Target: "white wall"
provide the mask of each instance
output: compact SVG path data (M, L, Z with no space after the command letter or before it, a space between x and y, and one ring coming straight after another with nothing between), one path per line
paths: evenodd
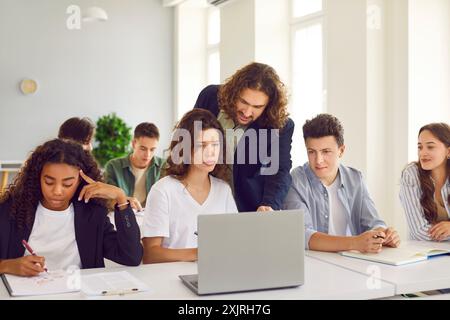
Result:
M221 80L223 81L234 73L238 69L254 61L271 65L277 72L284 83L289 84L289 49L289 0L235 0L224 5L220 8L221 14L221 42L220 46L221 62Z
M25 159L29 151L42 142L56 136L59 125L70 116L88 116L94 120L101 116L114 111L132 127L143 121L155 122L161 130L161 147L167 147L173 118L172 99L173 9L162 7L160 0L96 0L41 0L37 1L19 0L0 0L0 159ZM80 6L82 10L94 5L104 8L110 17L106 23L82 24L81 30L67 30L66 25L66 8L72 4ZM23 96L18 89L19 80L28 76L38 81L39 89L35 95Z
M275 69L280 77L286 84L290 84L290 22L289 1L285 0L255 0L255 61L262 62L271 66Z
M255 0L236 0L222 6L220 11L221 17L221 38L220 49L221 75L220 77L222 82L229 77L238 69L255 60Z
M410 106L409 121L409 130L408 157L410 161L417 160L417 133L421 126L433 122L450 122L450 71L450 28L449 24L450 18L450 0L409 0L409 52L410 56L409 65L410 74L409 81Z
M386 175L381 173L385 172L388 165L386 150L387 135L386 82L386 40L387 34L386 19L386 0L367 0L367 32L366 36L367 56L367 71L366 75L367 95L367 108L366 121L367 125L366 148L367 169L366 176L371 196L377 205L377 209L388 225L393 225L393 220L390 203L384 200L388 197Z
M345 132L345 143L347 147L344 158L344 163L359 169L366 177L367 169L367 156L366 152L367 130L367 97L366 74L367 70L366 61L366 2L359 0L342 0L338 1L331 0L327 2L327 30L326 34L327 52L327 112L333 114L342 122Z
M409 110L408 81L409 73L408 68L409 64L408 43L408 4L409 0L403 0L391 1L387 0L386 3L386 80L386 121L387 129L386 134L387 138L384 152L387 158L387 165L384 171L386 173L384 186L386 187L387 195L385 201L389 206L388 217L392 224L399 232L402 238L406 237L407 228L404 213L399 200L399 184L401 172L408 162L407 156L408 144L408 118Z

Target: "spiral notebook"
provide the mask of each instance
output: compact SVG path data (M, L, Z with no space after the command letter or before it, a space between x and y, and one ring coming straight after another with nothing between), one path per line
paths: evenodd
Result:
M429 248L418 246L408 245L404 245L398 248L383 247L382 251L379 253L362 253L358 251L346 251L339 253L344 256L366 260L376 262L397 266L423 261L424 261L432 257L450 254L450 249L438 248Z

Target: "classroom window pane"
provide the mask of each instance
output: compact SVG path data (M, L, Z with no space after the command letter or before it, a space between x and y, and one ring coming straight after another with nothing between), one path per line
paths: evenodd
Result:
M322 24L320 22L300 28L294 33L293 58L293 84L292 103L290 113L298 128L302 127L305 121L324 111L324 106L325 92L323 82L323 54L322 31ZM301 165L307 161L307 157L302 134L297 134L294 138L292 156L295 166Z
M210 84L219 84L220 82L220 53L217 51L210 54L209 53L208 60L208 75L207 83Z
M292 0L293 2L293 14L294 18L302 17L322 10L322 0Z
M208 45L215 45L219 44L220 40L220 11L216 8L210 8L208 12Z

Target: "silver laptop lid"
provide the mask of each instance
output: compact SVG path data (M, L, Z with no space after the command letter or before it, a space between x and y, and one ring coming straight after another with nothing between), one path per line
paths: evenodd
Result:
M304 283L304 220L302 210L287 210L286 211L241 213L231 214L198 215L198 293L202 294L275 288L300 285Z

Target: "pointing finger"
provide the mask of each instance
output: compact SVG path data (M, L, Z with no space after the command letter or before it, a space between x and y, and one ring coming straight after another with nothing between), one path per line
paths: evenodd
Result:
M83 179L89 184L91 184L95 183L95 181L84 173L81 169L80 172L80 174Z

